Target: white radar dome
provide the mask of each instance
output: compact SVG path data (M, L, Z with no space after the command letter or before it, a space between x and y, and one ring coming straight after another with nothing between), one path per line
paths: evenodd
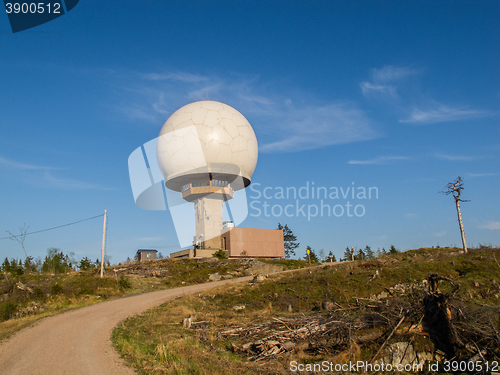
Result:
M256 166L258 155L258 146L255 134L247 119L238 111L229 105L214 101L198 101L184 106L172 114L162 127L158 140L157 153L158 163L169 189L181 191L186 184L211 180L225 181L231 183L232 189L237 190L249 185Z

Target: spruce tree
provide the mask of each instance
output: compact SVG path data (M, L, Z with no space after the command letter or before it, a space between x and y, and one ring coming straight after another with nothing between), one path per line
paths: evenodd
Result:
M278 229L283 231L284 248L285 258L289 259L292 255L295 256L295 250L298 246L299 248L299 243L295 242L297 238L293 233L291 229L285 224L285 226L282 226L279 222L278 224Z

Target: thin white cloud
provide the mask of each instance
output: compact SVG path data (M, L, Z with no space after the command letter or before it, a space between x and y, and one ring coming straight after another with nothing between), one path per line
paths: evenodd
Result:
M108 188L95 184L88 183L75 180L67 179L53 176L49 171L45 171L43 175L44 181L47 183L48 187L51 187L64 190L116 190L113 188Z
M367 97L373 97L381 99L393 101L399 98L397 91L397 83L407 77L417 74L416 70L409 67L401 67L390 65L377 69L378 68L372 69L371 76L371 81L365 81L360 83L360 85L363 95Z
M331 145L348 143L372 139L380 136L371 128L371 122L366 116L363 111L348 103L337 103L322 107L294 108L282 109L277 116L273 116L273 120L282 135L279 140L265 144L258 149L263 152L291 152L318 148Z
M446 235L446 231L440 231L442 232L433 233L433 236L436 237L441 237L445 235Z
M158 117L156 113L149 111L145 108L136 106L118 106L117 109L121 112L127 117L132 120L144 120L149 122L158 123Z
M188 83L196 83L203 82L209 80L209 77L204 76L185 72L171 72L167 73L148 73L142 74L142 77L147 80L156 81L167 81L165 80L178 81Z
M424 94L420 91L418 82L409 80L418 75L420 71L410 67L404 67L388 65L378 69L376 68L371 70L371 80L361 82L360 86L362 93L365 97L373 98L381 100L393 106L398 112L403 113L402 118L398 121L402 123L419 124L429 124L456 121L468 120L496 116L497 112L484 109L472 108L467 106L453 105L454 104L447 105L440 103Z
M483 229L496 230L500 230L500 221L489 221L489 222L479 225L478 228Z
M146 237L138 238L139 241L150 242L160 241L164 238L160 236L158 237Z
M372 79L376 82L387 82L399 80L406 77L417 74L419 72L413 68L407 67L400 67L392 65L388 65L378 69L376 68L372 69Z
M118 109L132 121L146 121L161 125L177 109L191 101L202 100L215 100L224 102L238 109L250 122L259 136L260 152L293 152L372 139L382 136L374 128L372 122L367 116L354 102L336 101L318 104L312 99L304 99L310 96L306 93L276 92L276 87L271 87L261 82L258 76L230 75L224 78L179 72L167 72L163 73L134 74L140 80L134 83L136 88L122 90L127 97L120 100L123 104Z
M471 173L469 172L465 174L469 177L475 178L473 177L487 177L500 175L497 173Z
M372 159L364 160L349 160L347 164L367 165L377 165L388 164L395 161L402 160L406 160L410 159L410 157L400 156L380 156L382 157L377 157Z
M440 159L444 160L453 161L473 161L478 159L481 158L477 156L459 155L454 155L439 153L435 153L435 156Z
M423 124L427 124L445 122L467 120L495 116L494 112L488 110L476 109L471 109L464 107L453 107L435 103L434 108L425 109L415 108L411 111L409 118L400 120L401 123Z
M16 169L25 180L30 182L36 180L38 185L37 186L49 188L65 189L86 190L90 189L97 190L116 190L113 188L108 188L95 184L57 177L55 177L50 171L58 170L62 170L63 168L23 163L10 159L0 157L0 166L3 166Z
M397 98L396 87L391 85L376 84L369 82L362 82L360 85L364 96L379 95L385 97Z
M11 159L0 157L0 165L2 166L15 168L23 170L44 170L59 169L53 167L30 164L28 164L24 163L15 161Z

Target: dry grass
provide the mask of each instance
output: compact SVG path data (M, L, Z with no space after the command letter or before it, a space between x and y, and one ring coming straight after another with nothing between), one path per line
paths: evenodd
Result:
M498 328L498 307L500 299L500 268L493 259L491 251L472 251L467 255L459 254L458 249L430 249L426 248L389 256L383 256L371 261L337 264L273 276L261 284L240 284L208 291L203 294L183 297L125 321L114 332L112 341L128 362L142 374L225 374L234 372L271 374L288 373L291 359L300 363L316 363L326 360L336 363L345 363L351 360L370 360L386 337L361 345L352 340L343 345L322 352L300 349L290 353L285 352L266 362L252 362L247 360L249 355L238 350L249 338L220 336L220 332L240 326L268 322L274 317L289 317L299 313L308 316L318 316L325 313L320 308L322 302L326 300L335 302L345 308L340 315L354 319L364 315L369 308L361 307L354 297L365 298L385 292L387 288L400 284L417 285L432 271L452 279L461 286L455 296L458 301L464 301L471 306L488 305L493 312L497 311L494 323ZM433 351L433 345L428 337L414 334L410 329L421 317L420 312L423 290L408 288L405 294L388 299L387 306L381 304L380 314L389 318L391 331L398 313L409 307L416 309L394 334L391 342L412 340L418 350ZM190 329L183 328L182 320L191 316L193 322L209 322L195 325ZM233 310L234 305L246 305L243 310ZM446 293L450 287L442 283L441 290ZM373 278L374 272L379 270L379 277ZM290 304L293 309L292 313L287 310Z

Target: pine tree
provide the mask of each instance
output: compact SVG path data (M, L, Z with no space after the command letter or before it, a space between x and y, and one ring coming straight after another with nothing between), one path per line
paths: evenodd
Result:
M292 255L295 256L295 249L299 247L299 243L295 242L297 238L293 233L291 229L285 224L285 226L282 226L279 222L278 225L278 229L283 231L284 248L285 258L289 259Z
M389 252L391 254L396 254L400 252L394 247L395 246L391 244L391 246Z
M356 254L355 256L355 260L364 260L366 259L366 255L363 251L362 249L359 249Z
M374 259L375 257L375 255L373 251L372 251L370 246L366 245L364 252L366 254L366 258L369 259Z
M11 270L10 262L9 261L7 257L6 257L2 265L2 271L5 272L10 272Z
M348 261L352 260L351 251L349 247L347 246L344 253L344 261Z
M306 249L306 251L309 250L309 254L308 256L307 251L304 258L307 262L310 258L310 262L313 263L318 263L320 262L318 258L313 249L312 250L310 246L307 246Z

